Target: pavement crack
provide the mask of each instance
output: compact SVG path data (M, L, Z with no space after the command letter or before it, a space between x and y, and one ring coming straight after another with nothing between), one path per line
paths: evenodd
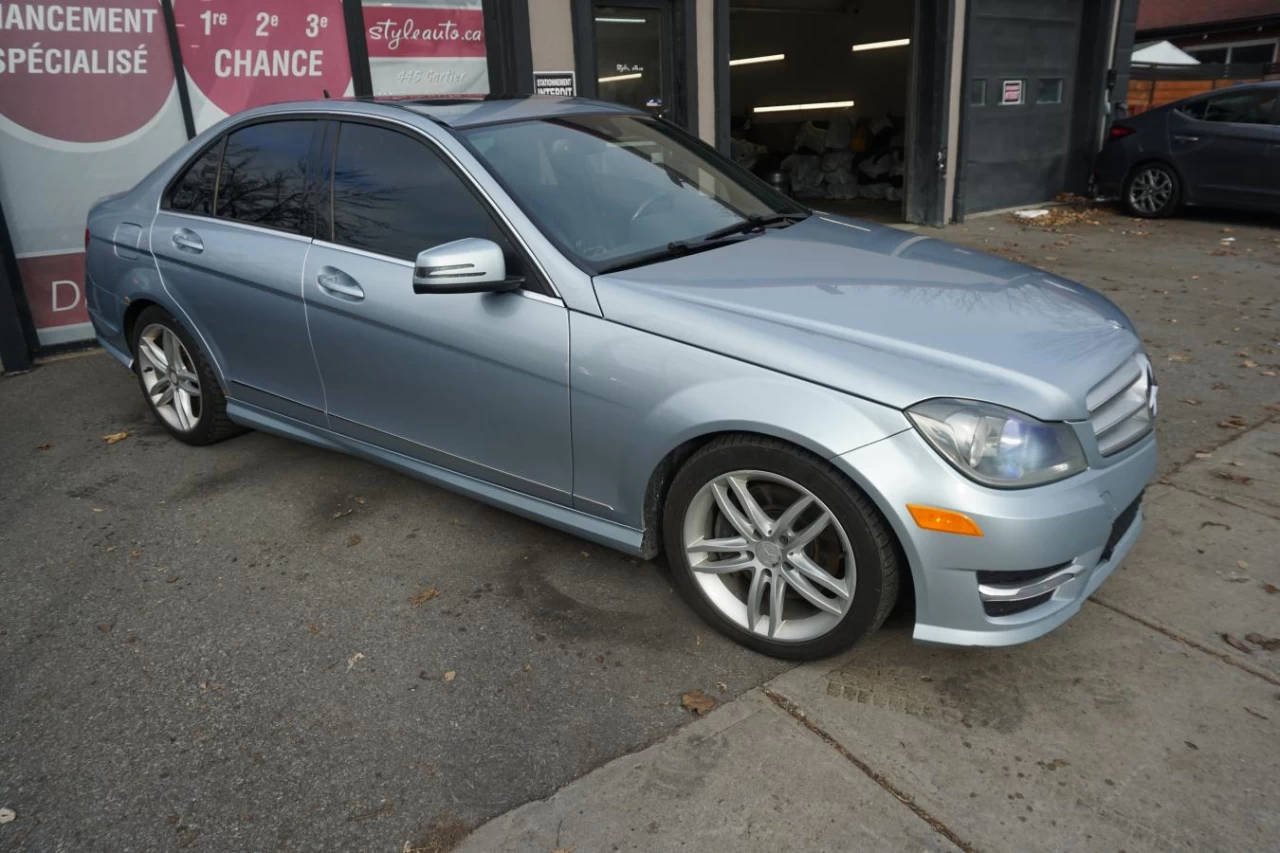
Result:
M912 797L852 753L827 732L809 719L808 715L787 697L767 688L763 688L764 694L780 708L856 767L865 775L907 807L936 832L965 853L978 853L977 848L962 839L944 823L921 806Z
M1202 643L1108 602L1089 597L1088 601L1130 619L1167 637L1223 661L1273 685L1280 686L1280 678L1247 665L1230 654L1210 647Z
M1224 503L1233 507L1259 515L1274 520L1280 520L1280 514L1275 514L1261 510L1256 507L1242 504L1228 498L1203 492L1191 487L1177 483L1166 478L1159 481L1159 485L1170 487L1211 501Z

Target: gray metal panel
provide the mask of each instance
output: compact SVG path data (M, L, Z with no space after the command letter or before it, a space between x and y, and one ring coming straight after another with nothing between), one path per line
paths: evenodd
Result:
M973 0L967 36L968 77L963 88L966 99L972 79L987 79L987 104L967 107L964 196L966 213L1046 200L1065 189L1072 150L1073 113L1085 0L1042 0L1033 4L1016 0ZM1047 77L1064 79L1061 104L1036 104L1036 82ZM1024 80L1024 104L1000 106L999 102L1005 80Z
M334 430L344 431L337 417L366 428L353 436L504 485L567 503L572 485L568 387L568 311L559 301L514 292L483 294L415 294L412 285L413 264L317 242L308 258L304 282L307 315ZM366 296L358 301L321 291L316 280L322 266L338 268L361 286Z
M311 239L215 219L161 211L151 228L151 245L166 290L195 324L194 334L199 335L221 367L225 379L320 411L325 401L310 346L302 303L301 274ZM199 255L177 248L171 239L180 228L196 233L203 242L204 250Z

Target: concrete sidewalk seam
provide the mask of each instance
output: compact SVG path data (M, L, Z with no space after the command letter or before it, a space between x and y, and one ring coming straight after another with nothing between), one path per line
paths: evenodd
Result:
M1160 485L1168 486L1210 501L1218 502L1274 520L1280 521L1280 514L1273 514L1261 511L1257 508L1240 504L1230 499L1201 492L1195 489L1176 483L1166 478L1159 481Z
M978 853L977 848L962 839L944 823L921 806L910 796L865 762L854 755L829 733L811 721L806 713L787 697L766 687L763 691L765 695L787 714L847 760L870 779L897 799L934 830L965 853Z
M1180 634L1173 630L1105 601L1092 597L1088 601L1134 621L1169 638L1223 661L1271 684L1280 687L1280 678L1249 666L1228 653L1211 648L1195 640Z
M1271 423L1280 419L1280 414L1269 414L1257 423L1235 432L1219 443L1212 446L1208 453L1215 453L1230 446L1259 429ZM1193 454L1191 458L1181 460L1174 462L1172 468L1159 480L1160 484L1173 485L1171 478L1180 473L1183 468L1201 460ZM1264 404L1269 408L1278 404Z

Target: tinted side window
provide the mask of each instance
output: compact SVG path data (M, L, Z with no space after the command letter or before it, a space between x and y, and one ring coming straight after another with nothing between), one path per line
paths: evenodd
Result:
M1277 95L1277 90L1269 89L1219 95L1189 105L1182 110L1185 114L1204 121L1255 124L1270 124Z
M228 137L218 184L216 216L296 233L303 233L308 155L316 122L308 119L257 124L232 132Z
M182 175L172 186L166 207L172 210L210 216L213 212L215 183L222 153L224 140L220 139L190 165Z
M507 243L480 201L442 159L421 142L391 129L344 122L340 128L332 180L332 240L336 243L410 261L422 250L463 237L486 237L506 247Z

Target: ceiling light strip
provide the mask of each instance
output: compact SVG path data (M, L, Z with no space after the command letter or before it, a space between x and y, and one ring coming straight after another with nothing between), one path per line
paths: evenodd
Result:
M799 110L834 109L851 108L855 103L852 99L843 101L819 102L783 105L776 105L752 108L754 113L766 113Z
M628 80L640 79L642 76L642 72L632 73L602 77L598 78L598 83L614 82Z
M779 54L767 55L730 60L728 65L733 66L747 65L785 60L785 54Z
M852 46L852 50L856 52L889 48L905 46L911 43L909 38L857 44Z

